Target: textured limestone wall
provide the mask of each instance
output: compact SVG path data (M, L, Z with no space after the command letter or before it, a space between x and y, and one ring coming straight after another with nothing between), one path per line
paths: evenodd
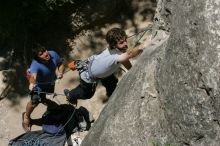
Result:
M84 146L92 145L90 146L103 145L107 146L114 145L136 145L140 146L149 144L158 140L153 139L157 135L167 140L167 131L169 131L163 112L163 107L160 107L160 103L157 92L155 86L155 74L160 57L161 56L166 45L162 40L158 45L154 45L145 52L140 58L135 66L126 75L120 82L114 94L110 99L108 103L102 112L99 118L96 122L93 127L83 144ZM164 129L160 128L157 132L158 127L164 127ZM153 129L153 132L149 132Z
M169 144L179 146L189 145L192 146L218 146L220 142L220 126L219 122L220 118L220 87L220 59L219 55L220 51L220 31L220 0L208 0L159 0L158 3L157 13L154 20L154 29L153 34L158 38L154 45L144 51L137 61L136 65L131 69L121 81L116 90L91 130L84 140L82 146L107 146L136 145L140 146L161 145ZM165 33L167 35L160 36Z
M220 79L219 72L220 72L219 57L220 49L219 45L220 41L219 36L220 38L220 20L220 1L207 1L203 0L199 1L194 0L192 1L181 0L179 1L173 1L171 9L170 8L171 34L165 51L165 55L157 73L158 78L157 81L162 103L165 108L165 116L169 124L171 130L176 139L175 141L181 145L219 145L220 141L219 128L219 111L220 107L219 105L220 101L219 94Z

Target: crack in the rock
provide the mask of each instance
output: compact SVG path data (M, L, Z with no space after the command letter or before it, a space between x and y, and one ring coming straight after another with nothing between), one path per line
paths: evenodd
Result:
M213 91L213 89L208 87L203 86L198 88L205 90L207 95L209 96L213 95L211 94Z

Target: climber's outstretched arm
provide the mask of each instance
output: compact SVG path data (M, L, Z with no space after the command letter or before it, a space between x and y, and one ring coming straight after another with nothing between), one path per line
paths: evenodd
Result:
M122 63L129 60L131 58L135 57L140 54L143 50L143 49L147 48L150 44L151 43L151 39L147 39L147 40L143 42L143 43L139 45L134 48L128 49L124 54L123 52L120 56L119 54L119 59L118 61Z

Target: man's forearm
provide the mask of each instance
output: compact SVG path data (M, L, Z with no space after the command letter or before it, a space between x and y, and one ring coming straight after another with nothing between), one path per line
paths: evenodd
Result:
M30 84L35 84L36 82L36 75L35 74L31 74L29 81Z
M131 59L133 57L135 57L143 51L143 49L147 48L147 46L148 48L151 43L151 39L149 38L147 39L141 44L134 48L130 49L128 49L128 53L130 57L131 55Z
M64 72L64 65L62 64L58 66L58 72L63 74Z
M36 83L36 75L35 74L31 74L29 81L29 90L31 90L35 87Z
M136 57L138 55L144 50L140 49L140 46L137 46L137 47L130 49L128 49L127 53L129 54L130 58Z
M56 75L57 73L57 78L60 79L63 77L64 70L64 66L65 65L61 64L57 67Z

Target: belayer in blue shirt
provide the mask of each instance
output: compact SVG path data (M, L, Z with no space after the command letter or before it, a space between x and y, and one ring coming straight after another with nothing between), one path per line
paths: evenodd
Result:
M30 76L29 81L29 89L31 92L31 100L27 103L26 110L27 111L22 114L23 120L22 125L24 130L26 131L30 131L31 129L31 114L35 108L36 108L39 103L42 103L46 105L51 105L56 104L56 103L46 98L46 92L49 93L54 93L55 81L57 78L61 78L63 77L64 67L62 60L58 54L54 51L49 51L44 47L38 44L37 44L35 48L33 50L33 56L34 58L29 69Z

